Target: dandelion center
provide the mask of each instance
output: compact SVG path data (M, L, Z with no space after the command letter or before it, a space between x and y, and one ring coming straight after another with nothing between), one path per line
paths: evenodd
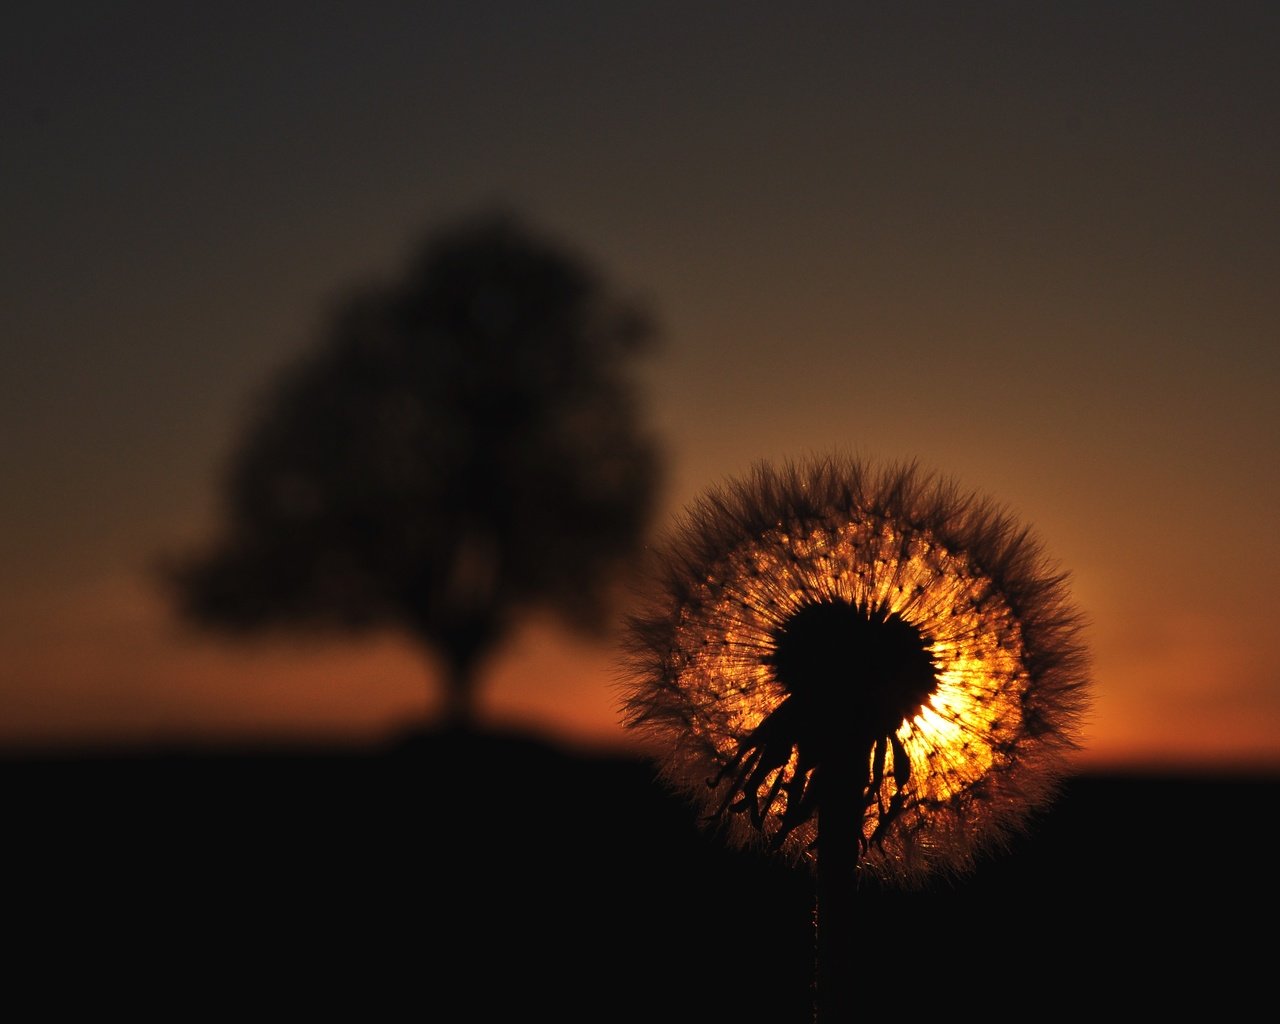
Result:
M903 722L919 712L938 684L929 644L918 630L896 613L863 610L849 602L837 599L806 604L774 631L774 652L767 658L777 681L791 693L791 700L807 705L811 719L838 722L852 740L868 743L895 731Z

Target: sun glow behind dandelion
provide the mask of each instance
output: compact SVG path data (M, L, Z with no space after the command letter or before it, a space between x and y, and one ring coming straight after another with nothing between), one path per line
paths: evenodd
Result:
M923 633L935 667L936 687L913 716L902 721L895 733L911 762L912 793L906 807L949 800L983 777L1017 733L1020 721L1017 625L1008 610L962 562L925 537L897 533L886 523L857 523L796 538L781 530L761 538L761 546L777 553L733 558L722 573L710 575L697 603L708 602L704 614L685 614L679 630L680 648L696 651L681 675L685 685L711 698L690 723L726 760L735 756L737 737L750 733L788 696L775 680L764 658L775 648L774 632L814 599L894 614ZM869 840L891 795L885 791L868 809L861 829ZM759 794L763 799L782 773L784 781L794 775L797 759L794 754L786 766L768 774ZM769 810L766 833L777 833L782 806ZM890 750L881 788L890 789L894 754ZM789 842L807 846L812 838L806 830Z
M665 578L652 611L633 620L632 662L639 680L627 700L628 725L657 733L667 743L666 776L697 795L714 818L742 842L762 842L799 861L812 861L818 832L816 795L824 737L843 727L842 745L865 751L866 785L860 799L864 867L904 882L939 868L964 869L981 843L1007 835L1053 789L1084 702L1083 650L1074 641L1079 619L1065 602L1061 575L1046 570L1036 545L993 507L910 469L891 469L874 478L860 463L828 460L779 473L762 467L755 478L696 507L671 544Z

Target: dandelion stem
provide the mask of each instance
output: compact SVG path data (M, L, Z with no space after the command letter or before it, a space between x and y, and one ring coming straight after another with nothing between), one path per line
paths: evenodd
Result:
M824 737L819 796L815 915L816 949L815 990L815 1024L846 1024L854 1019L854 1003L857 981L855 974L855 947L857 874L862 813L861 796L866 787L869 752L833 734Z

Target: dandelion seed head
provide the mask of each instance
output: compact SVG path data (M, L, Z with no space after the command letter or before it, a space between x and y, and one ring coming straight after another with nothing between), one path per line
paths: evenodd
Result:
M1065 575L1047 561L1037 540L1000 508L910 464L875 468L853 458L829 457L775 467L760 463L749 477L712 490L688 509L657 553L658 567L648 605L629 621L624 721L658 742L664 778L690 795L734 842L764 845L798 862L813 864L823 758L853 756L866 766L866 784L852 805L861 813L862 869L884 880L911 885L936 872L962 873L980 849L1007 840L1052 796L1067 769L1088 700L1089 679L1081 616L1069 599Z

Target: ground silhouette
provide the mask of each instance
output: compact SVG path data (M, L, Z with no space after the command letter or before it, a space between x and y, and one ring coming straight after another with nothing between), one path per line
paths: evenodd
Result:
M432 732L369 749L271 748L143 750L0 758L0 782L6 794L10 997L32 990L45 1010L128 1006L132 1019L172 1019L192 1011L317 1014L389 1021L417 1014L439 1019L664 1020L807 1023L811 1018L814 892L806 873L727 844L701 827L691 807L655 783L653 766L641 758L577 752L522 734ZM856 951L869 1018L968 1017L1011 1022L1055 1010L1054 1017L1092 1019L1103 1005L1122 1015L1211 1010L1217 1020L1267 1003L1271 952L1263 937L1280 895L1262 829L1280 788L1280 775L1077 775L1024 839L981 861L971 877L917 891L870 887L861 893Z

